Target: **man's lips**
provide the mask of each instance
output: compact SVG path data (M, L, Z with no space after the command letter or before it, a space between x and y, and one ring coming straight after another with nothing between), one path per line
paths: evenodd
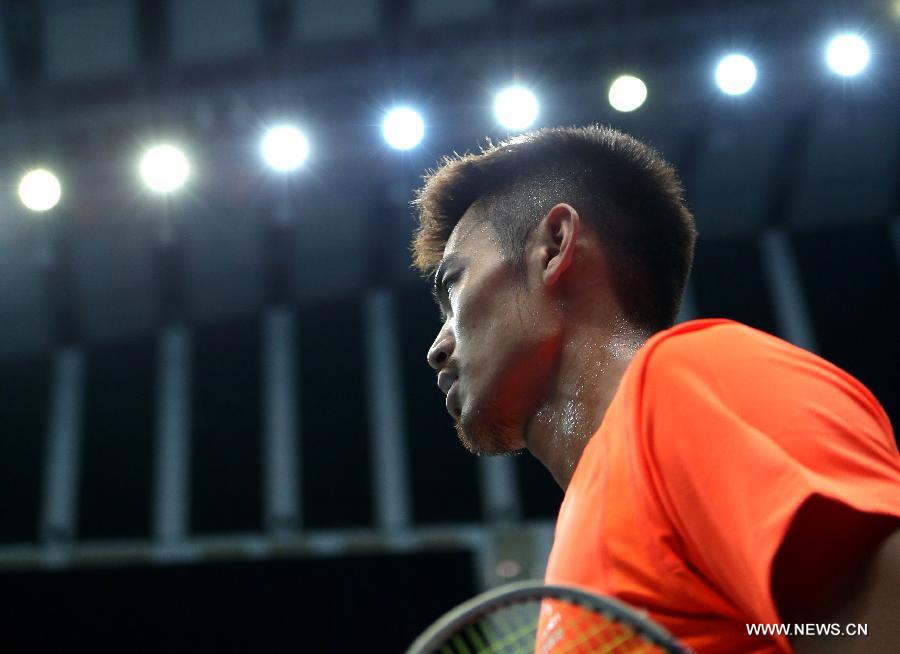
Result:
M458 419L459 415L456 398L458 394L458 373L454 370L442 370L437 377L437 383L440 389L445 393L446 397L445 402L447 410L454 419Z
M454 419L458 420L460 416L459 415L456 400L458 385L458 380L454 380L447 393L445 402L447 410Z
M449 393L451 387L458 377L457 373L446 370L442 370L437 377L437 384L441 391L446 395Z

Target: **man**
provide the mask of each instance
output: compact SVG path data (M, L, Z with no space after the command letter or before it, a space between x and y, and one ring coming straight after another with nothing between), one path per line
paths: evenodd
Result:
M416 200L420 223L413 240L414 265L432 277L444 322L427 356L463 444L476 454L510 454L526 449L543 462L565 492L546 576L547 582L580 585L638 606L696 652L900 652L900 460L888 418L874 397L855 379L822 359L778 339L729 320L699 320L673 327L692 262L695 230L674 170L647 146L610 128L546 129L502 143L479 154L450 158L428 177ZM758 624L827 625L826 636L751 634ZM867 636L833 635L850 623L866 624Z

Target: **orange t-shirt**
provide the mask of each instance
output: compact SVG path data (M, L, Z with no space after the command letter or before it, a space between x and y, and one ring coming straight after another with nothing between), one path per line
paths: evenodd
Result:
M571 584L614 597L643 610L696 653L771 653L791 651L786 637L749 636L745 624L780 623L771 590L771 565L796 512L806 500L819 495L861 512L900 516L900 459L889 420L876 399L858 380L821 358L770 335L729 320L700 320L684 323L656 335L643 346L629 366L599 428L585 448L563 499L545 579L548 584Z

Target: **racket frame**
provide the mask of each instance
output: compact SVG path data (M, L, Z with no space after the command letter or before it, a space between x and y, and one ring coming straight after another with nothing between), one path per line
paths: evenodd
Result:
M454 635L499 608L528 601L558 600L570 603L609 617L614 621L631 629L652 643L673 654L689 654L689 650L678 644L672 636L660 626L622 602L611 597L601 596L577 587L565 585L548 585L539 581L531 580L507 584L487 591L459 605L445 614L435 622L413 642L405 654L433 654Z

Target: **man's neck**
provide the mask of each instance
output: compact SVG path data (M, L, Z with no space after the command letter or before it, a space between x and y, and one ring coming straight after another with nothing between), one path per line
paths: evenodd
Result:
M550 382L545 398L525 427L524 439L530 452L546 466L562 489L566 490L583 451L591 437L600 426L627 367L634 355L646 339L646 335L631 328L620 326L598 328L594 327L581 328L566 336L563 342L556 376Z

